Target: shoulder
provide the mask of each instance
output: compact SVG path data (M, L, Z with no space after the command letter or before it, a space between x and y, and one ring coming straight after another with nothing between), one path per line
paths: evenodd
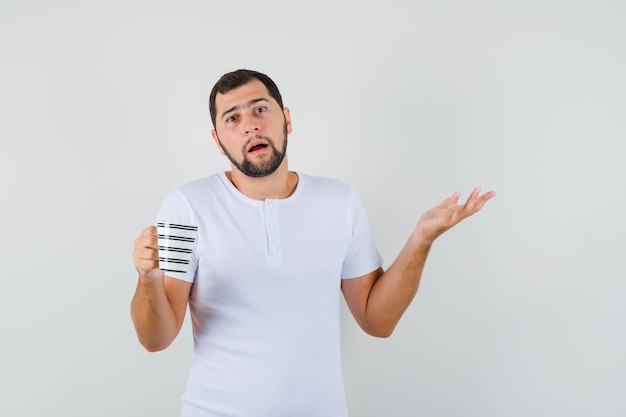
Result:
M178 185L171 189L165 200L166 204L173 205L193 207L199 204L206 204L207 201L216 200L222 198L225 188L220 179L220 174L214 174L206 177L197 179L184 183Z
M213 189L218 188L222 182L220 178L222 174L221 173L217 173L209 176L193 180L179 185L174 189L184 194L192 194L198 192L203 192L209 189Z
M178 185L172 190L171 194L180 196L191 202L202 200L217 198L218 199L223 198L229 191L227 182L228 182L223 172L197 179Z
M303 183L304 188L309 191L320 192L343 195L352 195L354 192L353 188L346 182L338 179L324 176L313 175L297 172L300 179Z

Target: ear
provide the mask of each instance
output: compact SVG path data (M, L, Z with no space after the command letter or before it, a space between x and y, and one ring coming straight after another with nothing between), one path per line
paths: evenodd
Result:
M284 107L283 110L284 115L287 128L288 134L291 134L292 132L292 125L290 115L290 110L288 107Z
M221 154L221 155L225 155L224 151L222 147L215 129L212 129L211 131L211 135L215 143L218 147Z

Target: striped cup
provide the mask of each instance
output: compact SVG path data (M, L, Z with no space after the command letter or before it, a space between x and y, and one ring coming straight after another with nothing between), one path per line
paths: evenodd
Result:
M197 235L198 227L194 226L165 222L159 222L157 225L158 245L159 267L162 271L171 272L187 272L188 267Z

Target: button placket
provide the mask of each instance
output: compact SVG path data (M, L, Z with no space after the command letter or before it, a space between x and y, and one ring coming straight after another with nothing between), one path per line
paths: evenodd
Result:
M276 206L272 200L266 200L264 205L265 219L265 227L268 246L268 254L271 259L279 259L281 256L281 251L280 238L278 224L278 215Z

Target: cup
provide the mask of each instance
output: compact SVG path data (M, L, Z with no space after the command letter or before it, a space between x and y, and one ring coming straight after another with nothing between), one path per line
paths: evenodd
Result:
M162 271L183 273L187 272L198 230L197 226L192 226L166 222L157 222L158 247L159 267Z

